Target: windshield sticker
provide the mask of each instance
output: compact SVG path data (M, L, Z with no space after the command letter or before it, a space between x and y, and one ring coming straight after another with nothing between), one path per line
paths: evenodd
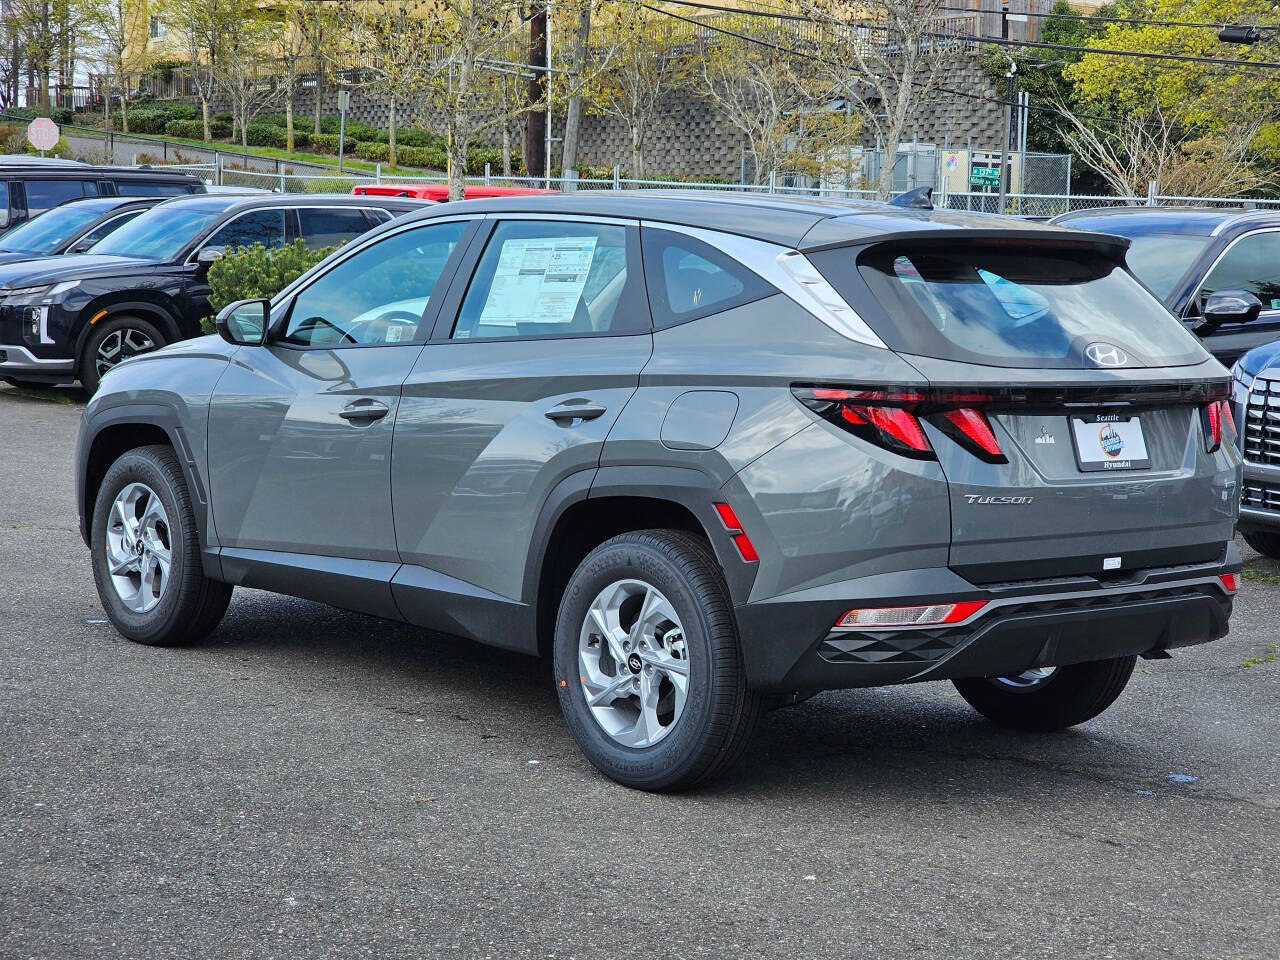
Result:
M573 320L593 262L597 236L509 240L504 243L480 321L485 324L508 325L531 322L567 324Z

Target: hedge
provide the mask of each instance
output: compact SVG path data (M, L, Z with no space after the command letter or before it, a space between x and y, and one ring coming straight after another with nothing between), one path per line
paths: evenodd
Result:
M339 138L337 134L320 133L322 134L309 134L309 139L311 144L317 152L328 154L336 156L338 152ZM344 152L349 153L354 152L358 142L352 137L346 137L343 142Z
M261 244L229 249L223 258L211 265L208 274L210 293L210 307L215 314L228 304L243 299L272 297L299 276L334 250L333 247L315 251L308 249L303 240L297 239L290 245L269 251ZM215 333L214 320L210 317L201 321L205 332Z

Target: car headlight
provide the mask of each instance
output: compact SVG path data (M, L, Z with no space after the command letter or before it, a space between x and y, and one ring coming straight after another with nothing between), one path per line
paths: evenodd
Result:
M0 302L10 306L19 306L51 303L56 298L78 286L80 280L59 282L55 284L44 284L0 290Z
M77 286L80 281L71 281L54 284L45 284L25 287L13 288L0 292L0 304L9 308L18 315L24 341L33 345L55 343L48 330L50 307L61 295Z

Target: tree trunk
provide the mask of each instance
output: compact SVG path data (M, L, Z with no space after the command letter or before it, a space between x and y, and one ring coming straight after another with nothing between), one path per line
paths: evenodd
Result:
M582 109L582 96L580 88L589 42L591 10L591 2L587 0L581 7L572 57L574 92L567 105L561 163L562 172L577 168Z
M203 138L205 142L211 142L211 132L210 109L209 100L202 92L200 96L203 127Z
M389 107L389 153L388 160L390 167L394 168L398 166L396 131L396 98L391 95Z
M121 108L122 128L122 132L126 134L129 132L128 122L127 101L127 90L122 89ZM128 81L124 80L122 75L122 88Z
M465 187L466 147L466 137L459 134L464 128L464 120L461 111L455 110L450 124L448 149L449 161L449 200L454 201L463 199Z
M322 111L324 96L327 91L327 78L323 66L319 64L319 57L317 56L316 83L314 98L314 134L319 136L322 132Z
M537 177L544 176L547 168L547 158L545 154L545 141L548 119L546 104L546 45L547 11L544 3L534 13L530 21L530 40L528 64L532 72L527 91L527 105L529 109L526 123L527 135L527 149L525 155L525 164L530 176Z
M632 166L631 175L633 179L641 179L643 172L642 141L643 135L641 130L638 125L631 125L631 138Z
M293 91L290 89L286 98L285 106L286 120L286 150L290 153L294 152L295 147L294 124L292 95Z

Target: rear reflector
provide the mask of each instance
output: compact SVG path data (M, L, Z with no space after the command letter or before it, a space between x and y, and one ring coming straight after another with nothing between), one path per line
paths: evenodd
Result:
M1233 594L1238 591L1240 583L1240 575L1237 573L1219 575L1219 579L1223 587L1228 593Z
M714 506L724 527L730 536L743 561L749 563L755 563L759 561L759 556L750 539L744 531L740 522L731 506L726 503L715 503Z
M855 608L844 613L835 624L835 630L898 629L925 626L949 625L964 622L986 605L987 601L978 600L918 606L872 608Z

